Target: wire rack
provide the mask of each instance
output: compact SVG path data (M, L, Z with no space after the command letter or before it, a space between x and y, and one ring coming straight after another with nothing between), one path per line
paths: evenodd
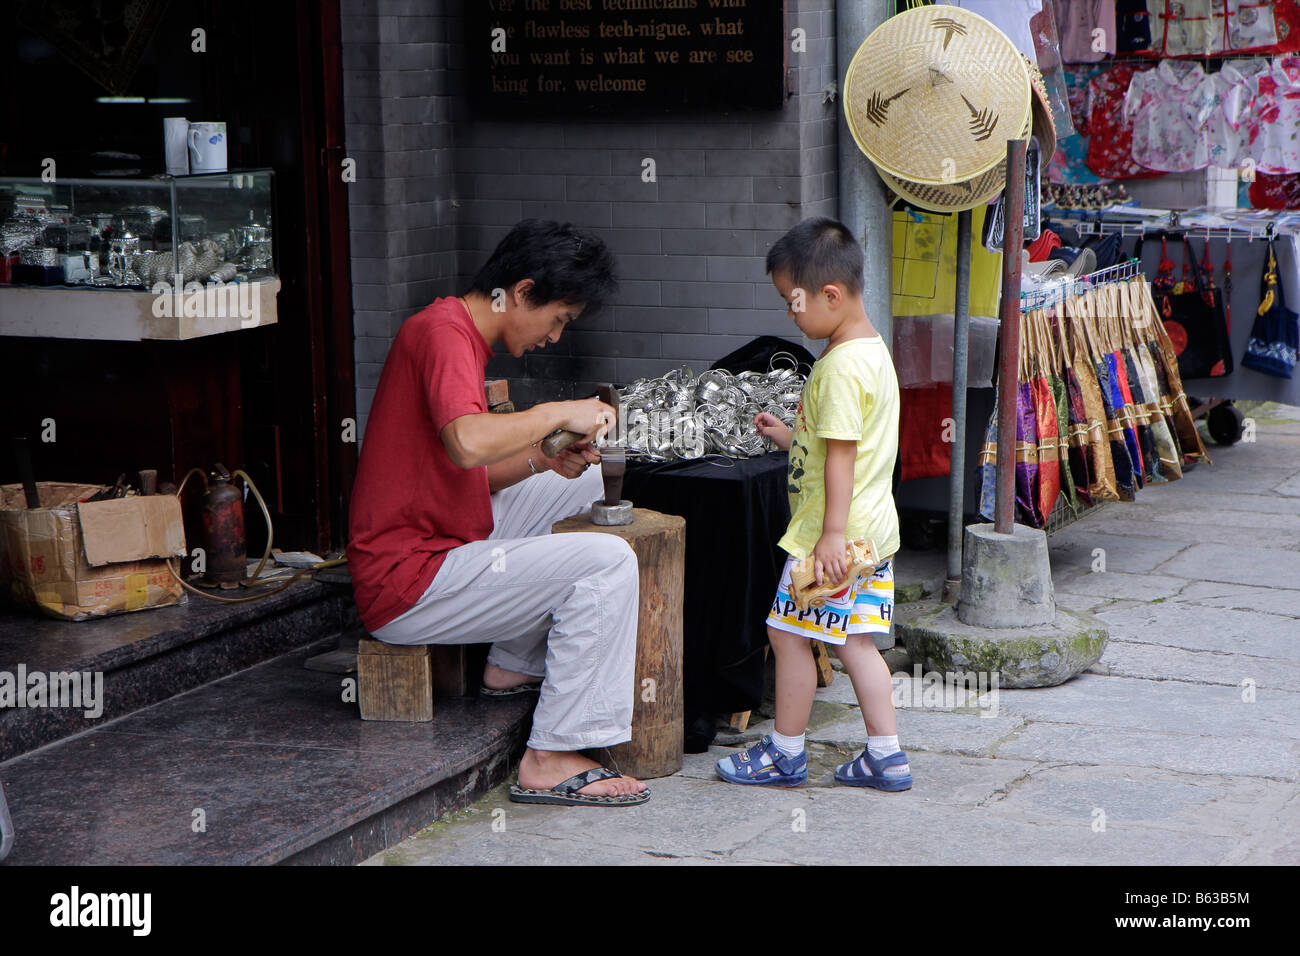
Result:
M1131 258L1120 263L1080 277L1066 278L1049 286L1021 293L1021 313L1051 304L1105 283L1127 279L1141 274L1141 262L1137 259Z

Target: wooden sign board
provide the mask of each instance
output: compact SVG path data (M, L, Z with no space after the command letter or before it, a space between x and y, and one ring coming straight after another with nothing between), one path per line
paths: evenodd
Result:
M478 0L466 6L464 43L467 61L468 95L475 108L485 112L647 112L689 109L779 109L785 101L787 37L784 0Z

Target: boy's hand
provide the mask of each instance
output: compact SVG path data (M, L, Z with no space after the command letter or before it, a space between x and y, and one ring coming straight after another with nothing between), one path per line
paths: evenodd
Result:
M826 531L819 540L813 552L816 583L819 587L824 583L838 583L846 577L849 567L846 555L846 539L844 534Z
M755 416L753 422L759 435L765 438L769 438L782 450L788 450L791 444L792 432L780 419L770 413L762 412Z

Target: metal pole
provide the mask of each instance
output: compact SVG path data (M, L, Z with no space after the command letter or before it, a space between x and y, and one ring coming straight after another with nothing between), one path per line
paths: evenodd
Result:
M1027 141L1023 139L1008 140L1007 155L1007 180L1004 205L1005 216L1001 299L1000 304L1000 347L995 532L1011 535L1014 524L1017 396L1020 337L1021 254L1023 243L1023 223Z
M961 580L963 542L969 327L969 307L972 213L967 210L958 213L955 286L952 394L953 441L951 455L949 498L947 574L942 598L949 603L957 601Z
M892 267L892 215L888 207L883 183L857 145L849 130L841 103L837 101L838 127L837 155L838 161L838 218L858 236L865 255L863 306L871 322L892 350L892 303L891 299ZM835 0L836 82L840 97L844 92L844 77L854 54L874 29L894 14L894 0Z

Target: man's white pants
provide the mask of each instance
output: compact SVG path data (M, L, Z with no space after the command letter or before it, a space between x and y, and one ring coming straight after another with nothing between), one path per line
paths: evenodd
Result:
M533 749L567 751L610 746L629 741L633 707L635 646L639 596L637 556L619 536L598 532L549 535L552 523L587 510L604 493L599 468L591 468L572 481L552 472L533 476L491 496L495 528L489 538L450 550L428 589L413 607L371 635L392 645L493 643L488 662L504 669L544 678L528 744Z

